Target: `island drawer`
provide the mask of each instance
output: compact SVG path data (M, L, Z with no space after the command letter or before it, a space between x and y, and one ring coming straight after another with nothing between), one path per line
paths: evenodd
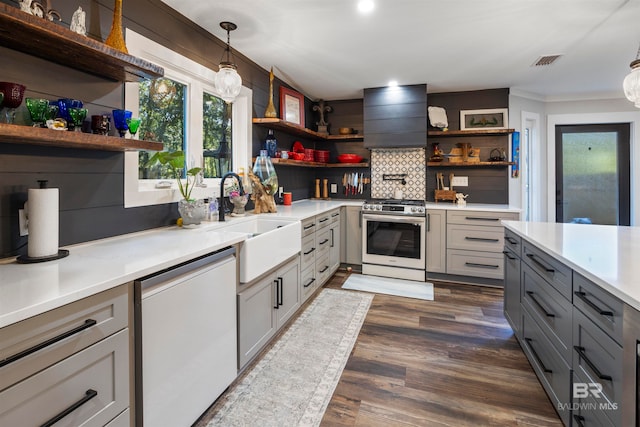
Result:
M327 254L316 261L316 274L317 286L322 286L325 282L330 276L332 272L330 267L329 254Z
M330 223L333 224L340 222L340 209L336 209L329 212L330 219Z
M29 376L91 345L128 326L129 314L130 286L123 285L64 306L0 329L0 391Z
M498 279L503 279L504 261L504 257L502 253L468 251L453 249L447 249L447 273L451 274Z
M479 225L502 227L501 220L518 220L519 216L518 213L506 212L491 212L483 211L461 210L447 210L447 224Z
M316 216L316 231L323 229L328 226L331 222L331 217L329 213L327 212L328 213L321 214Z
M572 345L573 330L572 325L572 319L573 307L570 301L563 297L555 288L550 285L532 269L525 264L522 268L522 299L523 305L528 311L531 316L538 324L549 340L563 357L567 363L571 363L573 350Z
M302 237L305 237L314 233L315 233L317 227L316 226L316 222L315 217L311 217L301 221L301 227Z
M573 426L596 427L618 427L623 425L620 405L610 401L606 395L602 394L598 394L597 385L593 384L586 378L581 376L578 372L574 372L573 384L577 389L574 398L573 407L575 408L572 416Z
M23 426L42 425L76 405L78 406L61 419L56 425L67 426L104 426L129 406L129 334L127 328L111 336L14 385L0 393L0 426Z
M603 330L617 342L622 345L623 333L623 303L603 289L578 273L573 272L573 287L574 291L573 304L577 307L599 327Z
M495 252L501 252L504 246L504 234L502 230L496 227L480 226L474 226L454 224L447 224L447 246L451 249L456 249L480 251Z
M510 230L505 228L504 231L504 245L516 255L521 258L522 256L522 240L520 236Z
M302 239L301 246L301 270L303 270L309 266L314 265L315 261L316 253L316 245L315 234L306 236Z
M572 270L558 260L544 252L528 242L523 241L522 256L523 261L539 274L560 292L566 298L570 301L572 300Z
M301 272L301 280L300 280L302 292L301 293L303 302L310 296L317 287L316 273L315 264Z
M573 341L574 350L573 355L573 370L590 383L600 384L604 393L610 401L621 405L623 397L622 393L623 355L622 347L618 344L578 309L574 306Z

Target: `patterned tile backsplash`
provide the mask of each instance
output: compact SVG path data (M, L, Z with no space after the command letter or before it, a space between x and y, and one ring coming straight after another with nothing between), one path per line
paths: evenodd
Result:
M394 198L396 194L396 190L401 190L404 199L423 200L426 198L426 159L425 149L421 148L399 148L395 149L372 149L371 154L371 198ZM383 175L391 175L406 174L406 184L402 185L401 181L384 180Z

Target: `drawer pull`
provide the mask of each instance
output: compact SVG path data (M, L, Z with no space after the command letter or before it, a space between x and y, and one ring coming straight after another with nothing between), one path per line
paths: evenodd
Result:
M304 285L302 285L306 288L310 286L311 284L315 282L315 278L311 278L311 279L308 283Z
M0 362L0 367L3 367L20 359L45 348L62 340L89 328L97 324L97 321L93 319L86 319L82 325L58 335L32 347L22 351L14 355L8 357Z
M313 223L309 225L302 228L305 230L312 229L310 228L315 227L315 223Z
M476 217L468 217L468 216L464 218L467 220L471 220L490 221L498 221L501 219L499 218L494 218Z
M302 253L305 255L307 255L313 252L314 250L315 252L315 247L311 248L309 251Z
M499 242L499 239L487 238L482 238L465 236L465 240L475 241L494 242Z
M482 268L497 269L499 268L499 265L495 265L483 264L477 263L465 262L465 264L466 266Z
M538 355L533 346L532 343L533 340L530 338L525 338L525 340L528 344L534 357L542 369L545 373L552 373L554 372L550 369L546 368L546 367Z
M505 251L501 252L510 260L516 260L517 258L511 255L511 252L505 250Z
M579 355L587 364L596 375L600 379L609 381L613 381L612 377L611 376L602 374L597 368L588 358L585 353L585 348L583 347L578 346L574 346L574 349Z
M534 292L530 291L526 291L527 294L531 299L540 309L547 317L555 317L555 314L547 312L546 310L534 296Z
M554 272L556 271L552 268L547 266L537 259L535 255L530 253L525 255L530 258L536 264L547 272Z
M577 291L575 291L574 294L590 307L600 314L600 315L605 316L613 317L614 313L612 311L604 310L603 310L590 300L587 297L585 292Z
M327 243L328 241L329 243L329 239L326 239L318 243L321 245L323 245Z
M331 214L331 217L336 217L340 215L340 213L335 213Z
M509 242L509 243L514 245L518 243L516 239L513 238L508 236L506 236L503 238Z
M327 216L326 218L320 219L318 222L320 223L328 221L329 219Z
M323 273L329 269L329 266L325 266L322 270L319 271L319 273Z
M586 419L582 416L575 414L574 413L573 418L576 423L578 427L584 427L585 425L583 421Z
M40 426L43 427L48 427L52 426L59 421L86 403L93 398L97 396L97 391L90 389L85 392L85 396L81 399L70 406Z

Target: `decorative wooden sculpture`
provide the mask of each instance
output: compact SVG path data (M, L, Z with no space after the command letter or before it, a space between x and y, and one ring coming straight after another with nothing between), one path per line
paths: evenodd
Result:
M277 117L277 113L275 107L273 103L273 84L274 76L273 69L271 66L271 70L269 76L270 83L269 88L269 98L268 105L265 111L264 116L264 117L269 118L275 118Z
M251 182L253 191L251 197L254 202L254 214L267 213L273 213L277 212L275 201L273 195L268 194L259 177L250 171L249 174L249 178Z
M128 55L128 53L123 35L122 20L122 0L115 0L114 9L113 20L111 29L110 33L105 42L105 44Z

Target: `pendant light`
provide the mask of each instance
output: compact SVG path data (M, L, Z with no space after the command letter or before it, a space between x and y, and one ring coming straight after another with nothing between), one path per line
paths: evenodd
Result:
M634 103L635 107L640 108L640 47L639 49L636 58L630 65L632 70L625 78L623 82L623 87L625 95L630 101Z
M227 44L225 50L226 56L226 60L219 63L219 70L215 78L215 87L221 98L228 103L232 103L240 92L242 84L242 80L240 76L237 72L236 65L230 61L230 31L237 29L237 25L233 23L224 21L220 23L220 26L227 31Z

